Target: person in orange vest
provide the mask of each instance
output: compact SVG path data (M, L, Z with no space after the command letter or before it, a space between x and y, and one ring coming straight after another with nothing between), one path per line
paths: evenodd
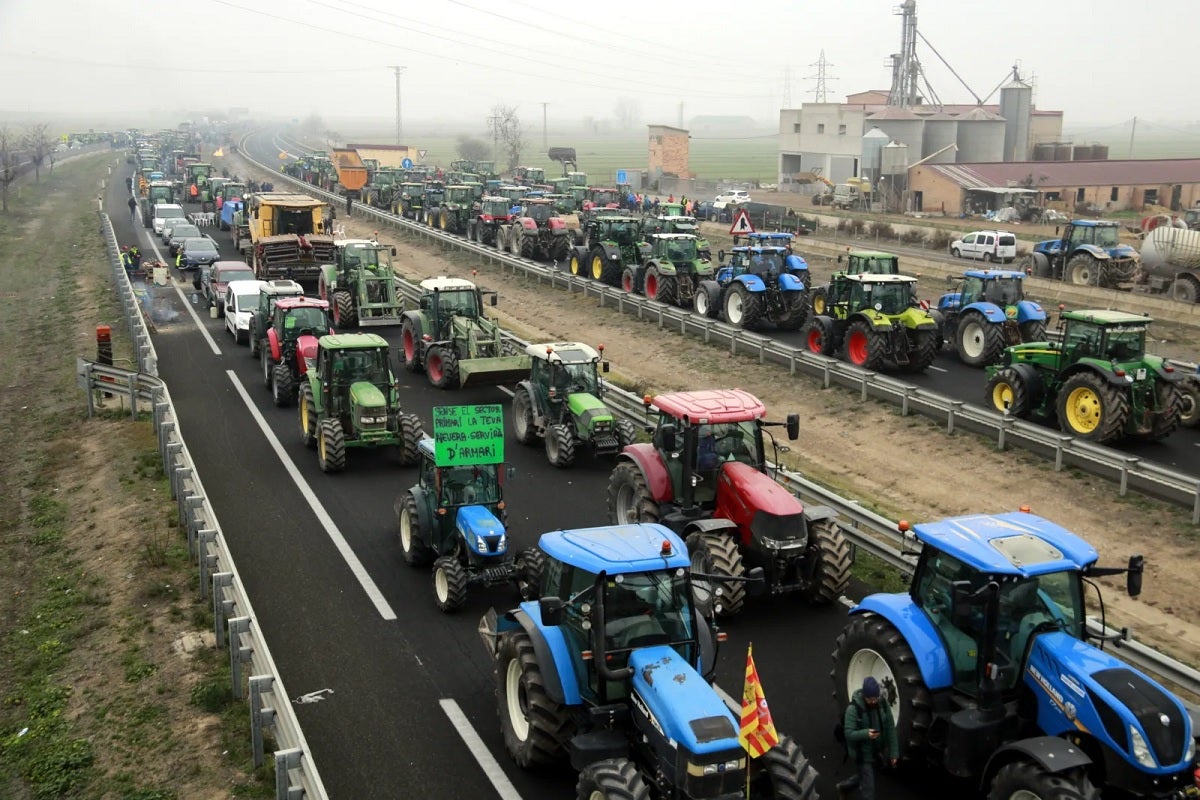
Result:
M189 188L189 194L193 201L197 198L198 194L198 188L197 184L191 184Z

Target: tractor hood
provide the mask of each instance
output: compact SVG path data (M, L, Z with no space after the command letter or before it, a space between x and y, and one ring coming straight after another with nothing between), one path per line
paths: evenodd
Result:
M717 515L731 520L741 529L750 531L761 546L773 551L798 549L807 546L808 532L802 503L782 486L763 473L746 464L738 462L722 463L717 482Z
M506 551L507 545L505 525L486 507L478 505L461 506L457 511L456 526L471 550L481 556L501 555Z
M613 417L612 413L603 402L590 393L572 393L567 397L568 406L573 416L581 422L584 430L590 430L598 423L605 422L609 428L613 422Z
M729 759L743 758L745 753L738 741L738 724L730 710L706 681L669 645L657 645L633 650L627 663L633 668L632 687L633 713L639 726L644 729L646 724L661 733L666 739L690 754L718 754L729 751Z
M746 464L738 462L727 462L721 465L721 472L718 482L718 492L732 492L734 498L750 510L759 510L778 516L799 515L803 513L803 504L785 488L765 474Z
M382 391L370 382L360 381L352 384L350 388L350 398L353 405L358 408L382 408L386 406L386 400Z
M1162 774L1177 772L1190 766L1189 752L1192 739L1191 717L1180 701L1151 679L1108 654L1062 631L1053 631L1037 635L1031 648L1023 679L1037 697L1039 726L1049 735L1058 735L1077 729L1086 731L1115 750L1140 771Z

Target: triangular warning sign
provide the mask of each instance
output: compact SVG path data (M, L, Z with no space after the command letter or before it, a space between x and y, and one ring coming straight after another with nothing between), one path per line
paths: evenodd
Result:
M754 233L755 230L750 220L748 213L745 209L739 209L735 216L729 232L732 235L744 235Z
M419 148L418 153L419 158L423 159L426 157L427 151L428 150L420 150Z

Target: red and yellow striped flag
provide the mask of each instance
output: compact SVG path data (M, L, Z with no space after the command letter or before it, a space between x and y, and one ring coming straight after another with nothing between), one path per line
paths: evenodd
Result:
M757 671L753 660L751 644L748 648L740 724L739 741L753 759L759 757L776 745L779 741Z

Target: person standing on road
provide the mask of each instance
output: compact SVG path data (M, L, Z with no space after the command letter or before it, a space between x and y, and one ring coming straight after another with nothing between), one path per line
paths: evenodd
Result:
M847 800L855 789L860 800L875 800L875 771L877 763L884 763L895 768L899 757L899 750L893 715L889 704L882 702L880 687L875 677L869 676L864 679L862 688L854 693L844 713L843 726L847 751L856 766L855 774L837 784L838 800Z
M138 205L137 201L131 196L128 201L128 206L130 210L131 215L131 219L135 217L137 211Z
M353 197L347 193L346 198L346 211L347 217L351 217L352 213Z

